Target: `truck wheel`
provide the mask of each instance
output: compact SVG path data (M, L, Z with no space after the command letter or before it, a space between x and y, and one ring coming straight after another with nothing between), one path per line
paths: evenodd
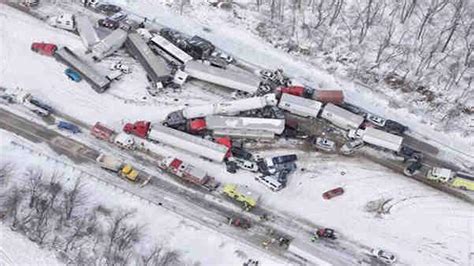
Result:
M467 190L467 187L463 186L461 186L460 189L465 190Z

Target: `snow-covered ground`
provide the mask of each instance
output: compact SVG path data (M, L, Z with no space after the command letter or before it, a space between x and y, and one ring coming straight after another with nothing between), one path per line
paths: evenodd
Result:
M23 265L52 265L50 266L59 265L64 265L60 262L55 258L54 252L41 249L34 243L32 242L26 237L10 230L10 228L4 224L0 224L0 265L6 266Z
M222 182L232 182L250 185L263 194L262 204L317 223L333 227L349 238L370 246L380 246L396 253L403 263L417 265L468 265L473 262L471 239L474 234L474 208L469 205L363 159L351 159L311 152L274 150L265 154L280 154L288 152L296 152L300 158L297 172L291 175L288 187L279 193L273 193L254 181L252 174L241 172L236 175L228 174L223 166L201 160L186 154L179 155L197 165L201 165ZM3 31L0 43L0 60L1 85L7 87L24 87L62 112L91 124L98 120L119 129L123 122L140 119L159 121L170 111L186 103L195 104L220 100L220 96L193 87L185 89L182 94L170 94L144 100L146 81L144 72L136 63L132 66L134 71L104 94L96 94L85 82L75 83L68 80L63 73L65 67L53 59L29 52L29 47L32 41L54 42L63 45L69 45L79 51L83 49L79 37L50 27L12 9L2 6L0 13L0 29L16 27L19 31ZM387 108L388 100L364 88L333 77L266 45L243 29L226 22L226 13L219 10L209 10L201 6L189 16L179 16L161 3L147 0L142 2L130 1L116 1L127 5L133 10L166 25L179 29L189 34L199 34L226 50L244 59L270 68L283 67L288 73L309 84L328 89L344 89L348 99L359 104L365 103L368 108L412 126L425 134L449 140L449 145L467 153L472 145L472 138L461 139L453 135L436 133L434 128L420 124L420 119L406 111ZM178 243L194 247L195 242L209 249L210 253L200 250L206 256L184 251L191 259L201 261L204 265L229 262L217 260L226 256L239 260L233 253L238 248L221 236L213 235L205 228L194 229L186 228L179 219L170 214L167 223L153 220L155 213L163 213L159 208L149 212L148 207L139 214L157 225L149 227L151 232L163 225L169 232L163 236L172 244ZM390 213L377 217L365 210L367 203L381 199L393 199L386 205L391 206ZM344 195L329 201L322 200L321 194L325 191L341 185L347 191ZM139 208L140 203L118 197L107 203ZM25 159L6 143L1 150L12 154L13 158ZM180 154L174 150L166 147L162 152ZM214 240L208 247L204 243L209 239ZM97 199L105 199L98 192ZM217 243L225 243L222 250ZM203 31L204 25L211 31Z
M87 193L87 205L91 207L101 205L109 209L136 210L133 222L144 226L144 236L139 245L145 250L151 249L156 244L160 244L166 249L177 250L188 265L198 262L202 265L240 265L250 258L257 259L265 265L281 264L281 262L255 249L208 229L200 224L190 221L163 208L148 203L105 184L96 181L81 174L78 170L49 159L44 156L37 156L39 152L49 156L55 157L54 153L47 147L27 142L26 146L35 149L35 153L15 145L10 142L25 143L22 139L4 130L0 130L0 149L2 153L0 163L13 163L16 173L21 173L28 168L39 168L48 173L60 173L68 179L63 182L70 185L75 183L76 178L81 177L82 189ZM52 265L61 264L55 259L52 251L41 250L23 236L13 232L5 225L0 225L0 265ZM11 180L10 186L24 182L20 179ZM32 252L27 256L22 252L17 251L31 248ZM67 165L73 165L73 163L62 158ZM90 172L95 173L93 167ZM19 174L15 176L21 177L23 175Z

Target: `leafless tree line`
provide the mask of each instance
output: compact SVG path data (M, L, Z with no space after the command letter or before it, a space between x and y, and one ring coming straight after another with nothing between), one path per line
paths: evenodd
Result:
M60 173L46 174L39 168L31 168L26 170L20 178L15 173L11 164L3 163L0 167L0 178L18 178L25 182L17 182L5 193L5 197L1 198L0 216L4 224L8 224L12 230L23 234L41 246L53 249L59 252L59 257L69 264L92 265L183 265L180 255L177 251L166 249L157 244L149 250L139 250L138 246L144 235L143 225L134 224L130 220L134 218L135 212L124 210L111 210L101 206L91 207L87 205L87 195L79 178L71 188L64 187L62 182L66 177Z

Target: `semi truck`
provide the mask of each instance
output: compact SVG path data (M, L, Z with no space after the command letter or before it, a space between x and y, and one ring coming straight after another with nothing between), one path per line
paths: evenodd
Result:
M89 49L91 47L95 44L99 42L100 40L97 33L88 17L83 15L76 15L75 18L77 29L78 32L85 47Z
M228 129L231 130L254 131L260 131L271 132L275 134L281 134L285 128L285 120L283 119L256 118L252 117L220 116L211 115L205 117L206 125L207 130L224 130Z
M364 121L364 117L350 112L331 103L327 103L323 110L321 113L321 118L325 119L337 126L345 130L358 129Z
M124 126L123 131L128 134L132 134L141 138L147 139L151 141L162 143L188 152L214 161L221 162L223 161L228 151L228 147L184 132L157 124L152 127L150 122L146 121L138 121L134 123L128 123Z
M403 137L396 135L377 129L369 127L364 130L362 129L353 130L349 130L348 137L354 139L362 139L366 143L374 145L383 148L396 152L400 152L402 145Z
M167 157L161 161L159 165L161 169L162 169L184 180L203 187L210 191L214 191L219 187L220 183L216 181L213 177L209 176L207 172L204 170L188 163L184 162L184 161L174 157Z
M129 164L124 163L123 161L110 155L102 154L100 154L97 158L96 160L103 169L109 170L116 173L121 177L125 178L131 181L136 182L138 181L139 172L136 170Z
M300 116L307 117L315 118L317 117L322 106L322 103L314 100L308 99L290 94L284 92L281 97L279 102L278 107L289 112Z
M97 122L91 129L90 133L95 137L102 140L113 143L118 146L122 148L130 149L134 150L137 146L136 145L135 139L131 136L125 133L117 133L113 130L103 125L99 122Z
M243 205L244 209L248 211L255 207L256 207L258 201L260 197L257 193L252 190L247 186L240 185L234 184L226 184L223 188L222 193L227 196L240 203Z
M344 95L342 90L316 90L312 88L303 86L290 86L286 87L281 87L277 88L277 92L282 94L285 93L305 98L309 98L323 103L332 103L338 105L342 104L344 101Z
M231 101L227 101L204 105L195 106L187 107L182 110L182 114L184 118L189 119L196 118L205 117L209 115L218 115L216 114L229 115L237 114L240 112L256 109L259 109L268 106L276 106L277 102L275 94L268 94L258 97L254 97L243 99Z
M188 61L185 65L184 71L191 77L197 79L210 83L236 90L241 91L252 94L255 94L258 90L261 82L258 77L249 73L239 72L229 69L225 69L217 67L206 65L202 63L195 61Z

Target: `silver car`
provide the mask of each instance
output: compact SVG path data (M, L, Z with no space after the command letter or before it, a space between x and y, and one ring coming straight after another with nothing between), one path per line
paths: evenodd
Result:
M371 250L371 254L380 261L386 264L392 264L396 261L396 257L395 255L391 253L378 248L376 248Z
M333 152L336 150L336 146L335 142L326 138L321 137L317 137L319 138L314 139L312 144L318 149L321 150L328 152Z
M384 127L387 120L379 116L372 114L368 113L366 117L366 120L375 125L380 127Z

